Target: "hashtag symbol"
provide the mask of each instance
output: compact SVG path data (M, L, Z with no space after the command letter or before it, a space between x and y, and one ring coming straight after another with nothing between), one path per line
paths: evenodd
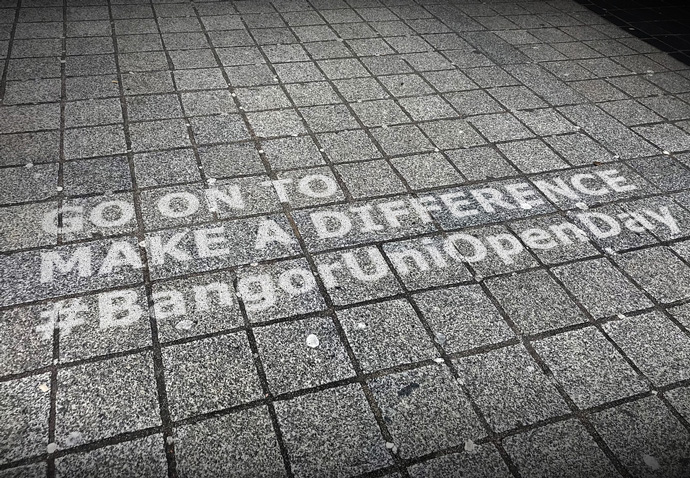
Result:
M74 327L84 324L84 319L79 317L79 314L89 311L88 309L79 298L69 300L57 302L50 309L42 311L41 317L45 322L40 325L36 326L35 331L40 334L46 340L50 340L56 328L60 330L62 336L68 335Z

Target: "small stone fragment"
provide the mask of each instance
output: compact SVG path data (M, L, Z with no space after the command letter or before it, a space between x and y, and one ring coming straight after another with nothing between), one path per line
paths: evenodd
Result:
M307 346L311 348L315 348L319 347L320 343L319 339L316 335L312 334L311 334L307 337L306 342Z

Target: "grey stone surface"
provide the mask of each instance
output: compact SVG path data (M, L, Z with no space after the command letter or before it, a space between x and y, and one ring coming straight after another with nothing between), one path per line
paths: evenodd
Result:
M534 423L552 417L568 413L568 408L554 386L536 363L522 346L512 346L478 355L455 360L461 382L468 388L471 396L476 402L493 430L499 432ZM516 387L516 382L522 385Z
M58 373L57 386L56 442L59 449L64 449L124 433L161 425L154 378L153 359L151 352L137 354L63 369Z
M413 297L433 332L444 337L444 349L449 352L459 352L509 340L514 336L489 299L477 285L470 285L443 289L415 294Z
M0 445L2 456L0 463L5 463L19 460L25 457L41 455L45 453L48 442L48 417L50 406L50 399L48 391L44 391L40 388L49 386L50 378L48 374L42 374L19 379L0 382L0 398L0 406L2 438Z
M687 464L682 458L688 454L689 433L656 397L648 397L637 401L625 404L594 414L591 419L596 430L629 472L635 476L645 477L658 476L677 476L687 472Z
M493 278L486 281L488 288L503 308L523 333L533 334L585 322L586 318L564 291L544 270L532 271Z
M277 442L268 412L264 406L252 409L239 411L187 425L178 426L175 430L175 443L179 475L185 477L214 477L220 474L229 474L240 477L249 477L257 475L275 477L286 476Z
M427 461L412 465L408 468L411 478L429 478L437 476L460 477L464 475L480 478L496 477L501 478L512 476L508 468L497 451L490 445L477 446L475 451L470 452L466 451L435 457Z
M555 377L578 407L589 408L604 403L647 391L648 386L645 380L635 372L615 348L599 331L592 327L589 327L538 341L534 343L535 350L543 359Z
M605 259L595 259L555 268L554 273L583 305L595 318L629 312L651 306L651 302L646 298L640 290L631 283ZM594 283L598 287L591 287Z
M373 395L381 408L384 420L401 457L406 458L427 454L441 449L464 444L466 440L476 440L485 435L481 425L459 383L450 373L447 368L441 365L434 365L412 371L395 374L373 380L369 383Z
M403 364L436 358L437 354L429 337L411 305L405 300L392 300L369 305L360 306L340 311L337 314L352 349L363 370L369 372L392 367Z
M257 374L248 341L244 332L203 339L178 345L167 346L163 350L163 358L171 416L176 420L187 417L224 409L256 400L262 397ZM200 382L205 384L204 388L197 386Z
M601 449L597 445L581 424L574 420L568 420L539 428L525 433L509 437L503 441L506 450L515 462L522 476L528 477L547 476L578 477L582 476L603 477L620 476Z
M688 358L690 351L690 73L689 67L577 2L302 0L169 2L0 0L0 393L0 476L415 476L687 476Z
M646 314L610 322L604 325L604 329L626 354L655 385L662 385L681 380L685 380L690 372L685 368L690 352L690 338L666 317L659 312L652 312Z
M278 395L302 389L315 387L354 376L354 371L332 319L328 317L314 317L294 321L254 328L257 345L271 393ZM307 338L313 335L318 338L318 347L313 347L308 344Z
M61 477L73 476L78 477L86 477L91 476L95 473L107 477L142 475L154 477L165 477L167 472L167 465L164 450L163 435L157 434L146 437L101 448L82 454L69 455L56 460L56 476Z
M283 437L295 476L302 477L323 476L323 473L346 477L381 468L391 464L392 458L385 446L385 441L378 428L374 418L358 383L319 392L284 401L280 401L275 404L278 421L283 431Z
M672 302L687 298L690 294L689 286L690 282L690 268L667 248L662 247L626 253L616 257L616 262L639 284L656 299L661 302Z

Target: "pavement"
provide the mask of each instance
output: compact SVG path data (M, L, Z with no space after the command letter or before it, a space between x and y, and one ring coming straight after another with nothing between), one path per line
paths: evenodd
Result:
M574 1L314 0L236 1L0 0L0 339L0 477L460 477L689 477L690 463L690 68Z

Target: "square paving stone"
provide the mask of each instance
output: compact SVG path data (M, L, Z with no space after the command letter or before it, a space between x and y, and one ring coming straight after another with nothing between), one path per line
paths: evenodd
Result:
M328 317L314 317L254 328L257 345L270 391L275 395L315 387L354 376L354 371L342 342L339 337L332 319ZM318 346L313 348L307 344L307 338L313 335L318 338Z
M158 93L165 93L174 91L173 83L170 72L166 71L159 71L155 72L141 72L126 74L122 76L122 81L125 95L153 94Z
M390 161L393 165L403 177L409 186L414 190L445 186L462 183L464 179L444 156L439 153L429 153L421 155L409 156L399 158L395 158Z
M644 477L667 476L682 476L687 470L687 463L684 459L689 451L690 435L659 399L652 396L631 403L627 403L602 411L591 416L591 421L599 434L632 476Z
M385 447L385 443L359 384L353 384L274 403L295 478L331 476L349 477L388 466L393 462Z
M244 332L238 332L232 334L219 336L182 344L164 347L162 351L167 391L171 416L175 420L239 405L263 398L256 369L248 341ZM204 386L198 387L201 382Z
M0 430L2 438L0 442L0 464L46 453L49 438L48 431L48 418L50 407L50 394L41 390L40 386L50 386L50 374L42 374L8 381L0 382Z
M567 420L535 429L521 434L510 436L502 442L523 477L552 476L575 478L583 476L602 478L606 478L620 475L581 423L575 420Z
M392 169L388 162L384 160L373 160L371 161L337 165L336 168L337 172L342 176L346 186L354 198L366 198L398 193L405 193L406 189L402 182Z
M393 443L398 447L400 456L405 459L464 444L466 440L477 440L485 434L476 415L460 385L445 366L433 365L427 367L375 379L369 382L372 393L382 411L383 418L392 436Z
M363 78L359 78L336 80L333 82L338 90L345 98L349 102L354 102L387 98L389 96L376 80L370 76Z
M685 380L690 376L690 372L686 365L690 357L690 338L669 319L659 312L652 312L631 318L627 318L606 323L604 329L622 349L625 353L655 385L662 386L676 381Z
M661 149L673 152L686 150L690 149L690 135L674 125L665 123L647 126L640 126L633 128L634 131Z
M212 90L210 91L187 92L181 94L181 99L187 116L191 116L212 115L237 112L237 108L230 94L227 90Z
M310 81L316 81L324 79L324 77L317 67L315 63L309 62L295 62L293 63L282 63L273 65L278 76L283 83L294 83ZM287 91L291 94L290 90Z
M220 476L234 476L244 478L256 476L278 477L287 476L283 464L280 451L268 411L265 407L258 407L229 414L186 425L175 427L175 452L179 476L186 478L210 478Z
M119 91L117 82L114 78L114 76L85 76L66 78L66 89L67 99L72 100L111 97L115 97L119 96Z
M233 329L244 325L233 283L235 276L230 272L224 271L181 279L155 283L152 287L153 303L153 313L157 324L160 341L164 343L179 339L215 333Z
M661 121L664 119L637 101L631 100L619 100L601 104L602 109L626 125L630 126Z
M328 133L324 133L317 135L319 141L325 153L333 163L356 161L379 158L381 154L363 129Z
M34 79L59 78L61 73L59 57L46 57L44 58L35 58L13 59L8 61L7 76L8 81L16 80L17 81L22 81Z
M432 120L458 116L458 114L441 96L435 95L429 96L403 98L399 100L400 105L406 110L415 121L419 121Z
M415 153L419 153L432 150L433 146L429 141L422 133L418 127L414 125L402 125L383 128L372 129L372 133L383 149L387 154L392 155Z
M609 341L594 327L587 327L534 342L534 348L544 361L555 377L578 407L585 409L647 391L649 387L645 379L636 373Z
M553 108L544 108L542 109L515 111L515 115L519 120L531 129L538 135L542 136L558 134L571 132L577 129Z
M664 192L669 192L683 189L687 189L690 179L690 171L674 158L663 156L656 156L651 158L638 159L634 160L629 163L635 171Z
M335 305L346 305L364 301L392 296L400 292L401 288L387 265L383 256L374 246L366 248L353 249L339 253L333 253L321 254L315 257L315 261L328 293Z
M240 115L233 114L229 115L221 115L198 117L194 117L190 119L195 138L198 144L206 144L239 141L249 139L250 136Z
M291 110L271 111L249 113L247 116L257 136L262 137L272 137L296 135L307 132L301 120L296 111Z
M229 177L250 174L265 173L265 169L253 142L222 145L199 147L199 156L206 172L211 177Z
M225 70L230 82L234 87L249 86L254 86L274 84L274 76L272 71L265 65L261 64L255 65L246 65L230 67L225 67Z
M485 144L483 139L466 121L449 119L422 123L420 127L437 147L444 150L450 149L463 148Z
M43 322L41 315L42 307L37 305L10 309L0 312L0 337L4 343L15 344L11 347L6 347L0 350L0 376L19 373L48 366L52 363L53 336L52 329L46 334L37 332L36 327L40 327Z
M403 57L398 55L385 55L387 56L375 57L377 56L361 58L361 61L372 74L377 76L381 75L411 73L414 71L405 61ZM366 76L370 74L368 72L360 76Z
M377 126L404 123L410 122L409 118L397 104L392 100L376 100L352 104L352 107L356 114L365 125L370 127Z
M682 323L685 328L690 330L690 304L687 303L682 305L675 307L669 309L669 313L675 318Z
M458 70L448 70L444 71L433 71L425 72L421 75L438 90L443 93L457 91L476 89L477 85L471 81L468 77Z
M497 150L492 147L488 146L468 149L462 149L446 152L451 160L467 179L472 180L476 180L491 179L517 175L518 171L513 168L501 155Z
M65 127L71 127L88 126L122 122L122 116L120 100L115 98L101 99L86 100L66 103L65 108Z
M127 113L130 121L140 121L155 120L173 118L183 118L183 113L177 95L173 94L155 94L153 95L129 96L126 99L128 109Z
M501 87L488 90L490 94L494 97L509 110L514 110L531 109L545 107L549 105L543 101L528 89L524 86L515 86L513 87Z
M359 125L354 117L344 105L325 105L300 108L300 111L311 130L316 133L336 131L344 129L354 129L359 127Z
M266 157L273 168L278 170L298 168L321 165L325 163L319 149L311 138L307 136L301 137L290 137L272 140L267 140L262 142Z
M508 159L520 169L523 173L535 173L565 168L569 165L562 160L542 141L538 139L519 141L501 144L498 147Z
M176 70L183 69L210 68L217 66L217 63L211 49L196 49L194 50L176 50L168 51L172 61L173 65Z
M584 315L570 299L562 288L543 270L538 270L493 278L485 281L491 292L510 317L525 334L534 334L584 322L588 319Z
M71 454L56 460L56 477L99 475L105 478L131 475L138 476L158 477L162 478L167 476L167 462L164 450L164 440L161 434L150 435L150 436L97 449L84 453Z
M690 297L690 268L666 247L657 247L623 254L615 257L615 261L640 285L656 299L661 302L672 302Z
M590 138L583 134L568 134L570 135L552 136L544 139L550 146L571 164L576 166L593 164L595 162L607 162L612 160L613 156L605 149Z
M17 81L7 82L3 104L5 105L35 103L52 102L60 101L61 93L61 83L59 79L55 78L53 79L36 79L25 81Z
M122 433L135 431L161 425L151 353L143 353L80 365L60 370L58 376L56 431L56 441L60 449L92 442Z
M491 344L499 343L511 339L514 335L508 326L499 315L497 310L478 285L469 285L442 289L414 294L413 298L427 322L446 351L450 353L468 350Z
M141 52L121 53L118 55L119 65L122 71L132 72L135 71L143 71L166 70L168 69L168 63L164 52L154 51L152 52Z
M523 347L518 345L504 348L460 359L455 362L460 378L477 404L494 431L499 432L534 423L556 416L568 413L569 409L553 385Z
M508 478L512 475L496 449L491 444L477 445L473 452L464 451L435 457L429 460L409 466L408 470L412 478L421 478L447 476L447 477L458 476L457 473L462 473L467 476L478 478Z
M293 102L298 106L311 106L331 104L341 103L340 99L333 88L326 82L313 82L297 84L289 84L284 86Z
M71 129L65 130L64 137L64 152L66 159L77 159L90 157L111 155L125 152L126 148L123 126L119 124L111 126L101 126Z
M605 259L592 259L552 269L556 275L583 306L596 318L614 315L648 307L652 305L639 289L632 284Z
M117 156L115 157L72 161L64 163L64 184L65 194L72 196L95 193L100 193L131 189L131 175L126 157Z
M348 341L364 372L367 373L404 364L437 358L438 354L411 305L406 300L391 300L339 311L337 315L347 336Z
M0 135L0 150L4 151L0 158L0 166L24 165L30 163L41 163L59 161L59 146L60 140L58 131L11 134Z
M471 116L485 114L503 112L504 108L483 90L466 91L454 92L444 95L447 100L452 104L461 115L466 116Z
M191 149L181 149L164 152L153 152L138 154L134 155L134 167L138 187L162 186L184 182L191 182L200 181L201 178L195 156Z
M262 86L260 87L238 88L235 92L243 108L248 111L255 111L273 109L287 108L291 106L291 102L279 86Z
M434 90L422 77L415 74L407 74L403 75L382 76L378 78L392 95L396 97L400 97L431 94Z
M483 115L470 118L470 123L474 126L491 142L502 141L508 141L533 137L534 135L527 130L514 116L509 113L501 113L503 114Z
M173 120L152 121L130 124L130 132L132 144L132 149L136 152L191 146L186 125L183 119L171 119Z
M47 203L34 203L0 208L0 224L4 224L0 232L0 251L5 252L15 250L57 244L57 231L50 230L44 223L46 217L57 210L57 203L52 201Z

